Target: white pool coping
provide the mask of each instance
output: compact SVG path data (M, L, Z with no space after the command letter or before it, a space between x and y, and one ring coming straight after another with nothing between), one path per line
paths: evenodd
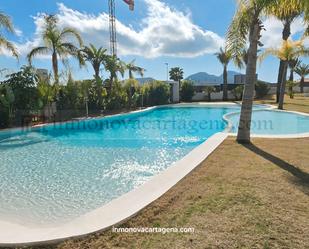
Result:
M141 186L111 201L103 206L64 224L49 228L43 227L39 227L35 228L4 221L0 221L0 247L4 246L9 247L39 245L59 242L69 238L75 238L84 236L95 232L107 230L113 226L124 222L136 214L144 208L159 198L187 175L200 164L230 135L234 136L234 133L229 133L231 127L231 123L227 116L232 114L229 114L223 117L229 124L224 132L217 133L212 136L203 143L194 149L187 155L159 174L155 176ZM183 104L167 105L168 107L191 106L216 106L220 105L231 106L240 104L234 103L216 102L218 103L197 103ZM305 137L309 137L309 134L300 134L296 136L292 135L270 136L272 135L253 135L253 137L280 138L286 138ZM158 107L152 107L141 110L111 116L127 115L133 113L142 112L154 109ZM292 113L309 116L309 114L289 111ZM274 108L269 105L269 109Z

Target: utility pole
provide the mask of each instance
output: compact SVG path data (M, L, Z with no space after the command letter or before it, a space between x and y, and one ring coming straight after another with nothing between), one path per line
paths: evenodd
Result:
M169 63L165 63L167 71L167 83L169 80Z

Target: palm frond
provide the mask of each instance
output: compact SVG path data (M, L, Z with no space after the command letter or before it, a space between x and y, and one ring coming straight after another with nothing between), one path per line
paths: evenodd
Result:
M0 28L4 28L5 29L11 33L15 33L14 27L10 17L5 14L2 12L0 12Z
M52 51L47 47L41 46L42 47L38 47L33 49L32 50L27 56L27 59L30 65L32 64L32 61L35 56L47 54L48 53Z
M5 37L0 36L0 48L3 47L11 52L13 56L17 58L18 60L19 54L18 56L18 52L16 48L13 43L12 43L4 38Z
M72 28L65 28L60 32L59 37L60 40L66 39L69 36L73 37L77 40L80 47L84 46L83 45L83 41L81 36L78 32L78 31Z

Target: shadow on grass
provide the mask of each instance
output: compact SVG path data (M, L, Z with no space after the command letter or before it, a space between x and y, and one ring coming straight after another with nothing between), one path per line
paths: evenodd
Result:
M291 164L261 149L251 143L252 144L244 144L243 146L249 150L269 161L286 171L287 171L297 178L297 183L303 185L303 187L309 187L309 174L305 172Z

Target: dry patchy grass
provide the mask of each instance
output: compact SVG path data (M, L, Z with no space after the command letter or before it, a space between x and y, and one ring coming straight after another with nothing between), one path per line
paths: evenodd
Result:
M120 234L109 231L89 236L79 240L71 240L59 245L57 249L100 248L307 248L309 244L309 201L308 197L309 189L309 153L309 139L278 140L268 139L254 139L252 145L244 146L238 144L230 137L201 165L163 196L126 223L121 227L195 227L195 234ZM292 149L287 153L287 145Z
M309 97L304 97L303 94L296 94L294 98L295 99L290 99L290 98L287 94L285 97L284 109L289 110L297 111L302 112L309 113ZM267 96L265 99L256 101L256 103L262 104L266 104L277 105L275 99L275 95L271 95L273 96Z

